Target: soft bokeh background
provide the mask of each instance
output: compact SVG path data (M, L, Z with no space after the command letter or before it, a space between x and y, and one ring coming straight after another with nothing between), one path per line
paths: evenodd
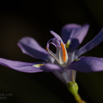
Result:
M84 45L86 43L92 39L100 30L103 26L103 1L101 0L46 0L42 0L34 1L30 0L26 1L24 0L20 0L10 1L12 0L5 1L1 0L3 1L0 1L0 57L15 60L29 62L35 62L40 60L38 60L30 57L24 54L23 55L21 51L17 46L17 44L18 40L25 36L30 36L34 38L38 41L41 46L45 48L46 44L46 43L52 36L49 32L49 30L53 30L59 34L60 34L60 30L62 26L68 23L75 23L83 25L84 23L88 23L90 24L90 28L88 33L82 44L80 46ZM65 85L60 81L51 73L37 73L33 74L21 73L10 69L6 67L0 66L0 95L1 93L6 94L11 92L12 96L8 96L5 100L0 99L0 103L75 103L75 101L73 97L68 91ZM103 103L103 72L93 73L83 73L77 72L77 82L79 86L79 92L82 98L88 102L86 103ZM101 44L92 50L85 54L83 55L90 56L103 57L103 43L101 43Z

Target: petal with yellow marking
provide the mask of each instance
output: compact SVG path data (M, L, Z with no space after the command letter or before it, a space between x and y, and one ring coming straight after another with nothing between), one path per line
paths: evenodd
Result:
M41 66L43 66L43 64L36 64L32 66L38 68Z

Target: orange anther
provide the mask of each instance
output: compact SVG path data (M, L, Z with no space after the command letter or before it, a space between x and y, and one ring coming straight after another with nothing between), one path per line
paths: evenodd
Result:
M66 52L65 47L63 43L61 43L61 46L63 54L63 62L67 61L66 60Z

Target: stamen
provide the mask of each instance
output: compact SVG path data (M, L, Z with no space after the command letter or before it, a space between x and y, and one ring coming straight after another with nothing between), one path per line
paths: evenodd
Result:
M47 53L49 50L46 46Z
M61 46L63 54L63 62L67 61L66 60L66 52L65 47L63 43L61 43Z
M59 61L55 54L51 51L48 50L50 49L46 47L47 52L54 58L55 58L55 59L59 64Z

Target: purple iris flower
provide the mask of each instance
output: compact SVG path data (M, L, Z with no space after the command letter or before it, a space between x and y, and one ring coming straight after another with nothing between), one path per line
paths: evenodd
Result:
M18 42L18 46L19 46L23 53L35 58L40 59L45 61L43 62L29 63L25 62L9 60L8 59L0 58L0 64L21 72L31 73L42 72L50 72L52 71L62 82L66 84L70 82L68 81L75 81L76 73L76 71L85 72L92 72L103 71L103 58L91 57L78 57L81 55L92 49L96 46L101 42L103 41L103 29L99 32L97 36L96 36L89 42L82 47L78 49L77 48L81 43L88 32L89 26L88 24L83 25L83 26L75 24L68 24L64 26L61 31L61 37L56 33L54 31L50 31L50 32L54 37L47 42L47 51L40 46L33 38L29 37L24 37ZM56 50L56 53L54 53L50 50L49 46L51 45L55 46Z

